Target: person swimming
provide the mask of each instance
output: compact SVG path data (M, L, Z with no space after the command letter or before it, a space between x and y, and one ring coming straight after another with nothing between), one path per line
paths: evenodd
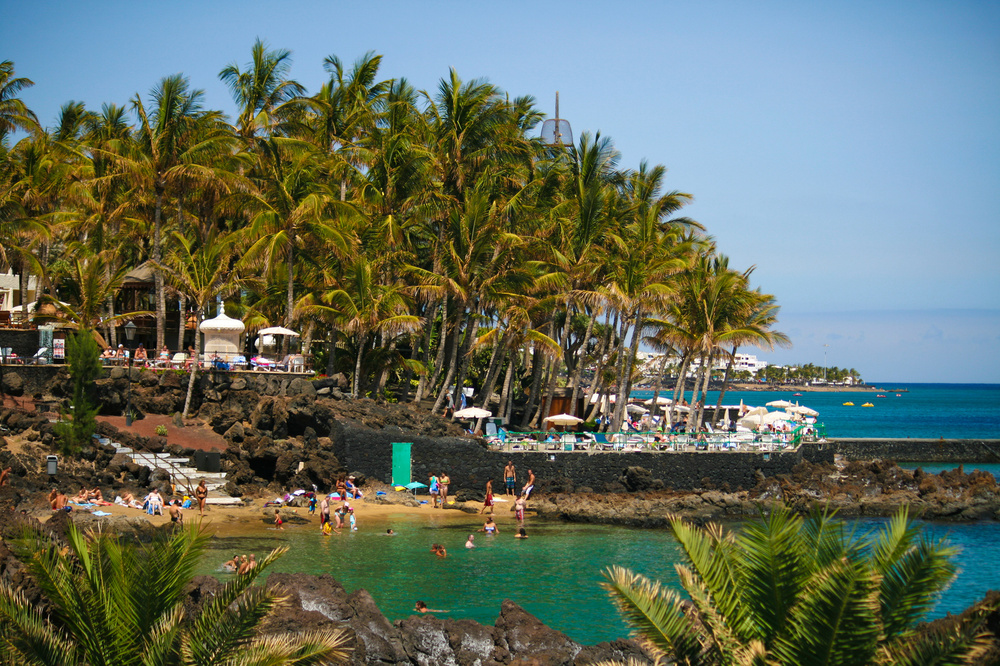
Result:
M488 535L499 534L500 531L498 527L491 516L487 518L487 519L483 527L478 531L484 532Z
M428 608L425 602L420 600L416 601L414 611L422 613L439 613L450 612L446 610L432 609Z
M468 549L471 549L476 547L474 543L474 534L469 534L465 547Z

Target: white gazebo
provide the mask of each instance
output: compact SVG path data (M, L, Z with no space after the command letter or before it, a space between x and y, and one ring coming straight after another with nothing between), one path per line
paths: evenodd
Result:
M220 311L218 316L201 322L199 329L205 336L205 343L204 350L206 359L211 359L216 356L227 362L232 362L236 356L240 354L239 347L240 338L245 329L245 325L242 321L228 317L224 312Z

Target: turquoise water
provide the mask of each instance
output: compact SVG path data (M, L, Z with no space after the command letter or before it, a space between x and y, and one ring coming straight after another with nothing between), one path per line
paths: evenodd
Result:
M666 530L639 530L613 526L552 523L528 523L529 540L514 539L513 523L500 518L501 534L490 537L476 532L476 548L470 552L463 547L468 534L482 525L469 515L469 522L400 514L388 523L360 525L362 531L324 538L315 527L290 526L283 532L269 531L258 537L214 538L202 572L221 575L217 567L235 552L262 554L280 544L290 546L290 552L275 565L274 571L329 573L349 591L366 588L390 621L409 616L418 598L433 608L449 610L448 617L494 625L503 599L511 599L549 625L586 644L626 637L629 631L600 585L602 569L616 563L676 587L673 565L680 560L678 547ZM962 571L933 612L934 616L960 612L992 589L1000 589L1000 568L980 564L1000 560L1000 523L958 525L924 524L934 537L946 536L962 549L957 561ZM428 552L431 542L445 545L450 556L442 560ZM880 521L860 521L859 532L875 529ZM398 533L395 537L383 535L389 523Z
M820 413L818 420L826 425L828 437L903 438L939 438L952 439L975 438L1000 438L1000 384L897 384L892 382L876 384L887 389L904 388L909 390L898 395L893 392L802 392L802 396L793 396L794 391L727 391L724 397L725 404L739 404L741 398L746 405L762 406L771 401L783 399L809 406ZM646 399L652 396L652 391L634 391L632 396ZM718 392L710 392L707 404L714 405L718 397ZM861 407L864 402L871 402L874 407ZM847 401L854 402L854 406L843 406ZM877 393L885 394L886 398L876 398Z
M919 467L925 472L929 474L937 474L943 471L956 469L961 465L958 463L935 463L913 462L902 462L898 465L905 469L913 470ZM1000 481L1000 464L996 463L965 463L962 470L966 473L970 473L975 470L980 470L989 472Z

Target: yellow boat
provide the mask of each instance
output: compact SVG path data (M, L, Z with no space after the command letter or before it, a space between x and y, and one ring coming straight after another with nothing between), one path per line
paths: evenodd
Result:
M854 406L854 403L852 402L847 402L843 403L843 406Z
M862 407L874 407L873 403L868 402L863 404Z

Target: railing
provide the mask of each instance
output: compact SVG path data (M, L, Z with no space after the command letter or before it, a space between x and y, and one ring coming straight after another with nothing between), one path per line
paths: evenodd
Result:
M486 438L495 449L513 453L533 451L550 453L563 452L618 452L631 451L674 452L691 450L746 451L770 451L796 448L804 441L825 437L825 428L820 424L804 424L789 432L767 433L743 432L711 432L670 434L657 431L639 431L608 433L579 432L575 433L529 432L505 432Z

